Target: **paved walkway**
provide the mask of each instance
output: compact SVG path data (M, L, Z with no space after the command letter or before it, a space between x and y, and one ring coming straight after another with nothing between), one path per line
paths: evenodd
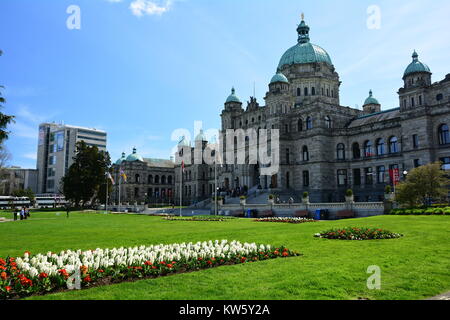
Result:
M442 294L432 298L426 299L429 300L445 300L450 301L450 292L449 292Z

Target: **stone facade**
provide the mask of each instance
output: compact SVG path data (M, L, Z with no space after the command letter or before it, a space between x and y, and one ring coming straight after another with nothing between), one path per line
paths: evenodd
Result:
M303 21L298 29L299 43L288 51L282 58L265 98L266 106L260 106L252 96L245 110L234 89L225 104L222 114L222 133L229 129L280 129L280 171L272 177L261 176L259 165L226 165L218 169L218 187L228 190L238 187L249 189L258 187L272 192L298 194L308 191L312 202L339 202L345 200L345 191L350 188L354 191L356 201L370 202L383 200L385 186L393 183L389 173L389 169L398 169L402 178L414 167L440 160L448 167L450 163L450 138L448 128L450 124L450 73L441 81L432 83L430 69L418 60L418 55L414 51L413 60L403 75L404 86L398 90L400 107L383 111L378 101L373 97L372 92L361 110L340 105L339 94L341 81L328 55L322 48L309 43L309 28ZM214 167L203 164L186 167L188 175L184 185L185 195L194 202L214 195ZM193 153L195 152L186 141L182 141L178 149ZM177 168L175 174L178 194L181 170ZM208 142L200 138L203 150ZM236 148L249 148L248 142Z
M113 166L113 177L116 183L111 196L113 203L118 204L134 204L172 204L174 195L174 184L175 180L174 169L174 163L172 160L152 159L143 158L138 155L135 149L131 155L125 158L125 153ZM120 201L119 198L119 180L120 182ZM125 173L126 180L123 175Z

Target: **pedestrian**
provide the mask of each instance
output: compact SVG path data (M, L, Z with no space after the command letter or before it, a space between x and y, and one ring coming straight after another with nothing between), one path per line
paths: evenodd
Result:
M70 209L70 205L68 203L66 206L66 218L69 218Z
M17 221L19 212L18 213L18 209L15 208L13 209L14 221Z
M24 220L24 209L23 206L20 210L20 220Z
M31 217L30 214L30 209L27 207L26 206L25 211L26 217L30 218Z

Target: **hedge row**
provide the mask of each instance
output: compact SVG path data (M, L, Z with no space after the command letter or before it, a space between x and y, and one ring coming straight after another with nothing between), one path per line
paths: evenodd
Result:
M450 207L444 207L442 208L422 208L402 209L395 209L391 210L390 214L393 215L450 215Z

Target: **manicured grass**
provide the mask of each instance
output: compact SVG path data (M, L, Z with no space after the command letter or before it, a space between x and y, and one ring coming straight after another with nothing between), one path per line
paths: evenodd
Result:
M30 220L20 222L0 223L0 257L22 255L25 249L34 253L57 252L68 249L89 249L164 243L172 243L224 239L286 246L302 253L301 257L222 267L203 271L155 279L50 295L31 299L221 299L229 300L244 299L421 299L433 296L450 290L450 227L450 216L381 216L372 218L300 224L260 223L244 219L234 219L224 223L166 221L158 217L72 213L68 220L62 210L59 216L55 213L35 213ZM348 226L367 227L377 227L404 234L403 238L398 239L367 241L342 241L313 238L314 234L328 229ZM378 265L381 269L382 290L369 290L365 284L369 275L366 271L370 265ZM0 214L8 218L8 214Z

